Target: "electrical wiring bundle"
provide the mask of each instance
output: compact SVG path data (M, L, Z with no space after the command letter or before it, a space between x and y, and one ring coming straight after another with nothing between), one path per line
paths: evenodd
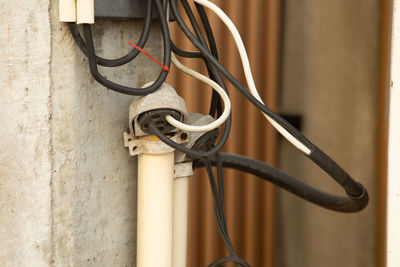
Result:
M147 4L143 30L136 44L131 44L134 48L127 54L115 59L105 59L96 54L92 34L92 26L88 24L83 24L81 29L76 23L67 23L70 31L78 47L87 57L91 74L97 82L110 89L119 93L138 96L145 96L156 92L164 83L170 71L171 62L178 69L208 85L213 89L210 101L209 115L215 119L206 125L194 125L188 124L183 117L163 113L161 120L168 125L167 129L174 129L194 133L202 133L217 132L222 129L219 140L205 146L195 147L188 147L173 140L165 129L150 121L143 130L158 137L165 144L186 155L193 163L194 168L204 167L207 172L213 199L215 217L218 230L228 252L229 256L212 262L208 266L221 266L225 263L231 262L239 266L251 266L237 255L229 236L225 218L224 199L223 168L230 168L256 175L260 178L273 183L304 199L327 209L342 212L358 212L365 208L368 202L368 194L365 188L357 182L331 158L308 139L299 131L280 116L268 108L262 101L255 84L246 50L239 32L226 14L215 4L207 0L193 0L199 20L187 0L147 0ZM265 163L239 155L224 153L220 152L229 137L232 122L231 113L231 105L228 92L224 80L230 83L251 103L258 109L277 131L305 156L311 160L337 182L344 190L347 196L338 196L323 192ZM117 67L126 64L135 59L140 52L146 53L150 57L144 49L150 33L153 9L157 12L159 18L163 40L163 58L162 63L155 60L161 67L160 71L156 80L143 88L129 87L110 80L100 73L98 65L106 67ZM217 48L211 25L206 13L205 8L209 9L224 23L231 33L237 46L247 83L247 87L241 84L220 62ZM185 51L181 49L171 40L169 27L169 23L176 23L191 43L196 47L197 51ZM208 76L199 73L187 67L178 60L177 56L188 58L201 58L207 68ZM181 16L186 16L190 22L192 31ZM174 17L175 21L169 21L169 15L170 10ZM180 11L178 4L183 6L184 13ZM212 166L216 166L216 176L213 171Z

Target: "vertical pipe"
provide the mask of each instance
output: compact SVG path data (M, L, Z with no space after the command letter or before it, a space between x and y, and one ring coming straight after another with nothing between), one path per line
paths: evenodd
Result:
M94 0L76 0L76 4L77 22L78 24L85 23L89 24L93 24L94 22Z
M172 234L173 194L174 160L174 152L159 155L141 154L138 157L138 212L137 235L137 267L172 267Z
M76 22L76 4L75 0L59 0L59 21L62 22Z
M188 177L182 177L178 178L175 178L173 185L173 237L173 267L186 267L187 241L187 233L188 211L188 199L189 181Z

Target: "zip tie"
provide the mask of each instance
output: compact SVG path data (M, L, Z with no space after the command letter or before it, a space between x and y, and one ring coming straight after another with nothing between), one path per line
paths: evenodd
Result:
M152 56L147 52L138 46L129 41L128 40L128 44L129 44L140 51L141 52L143 53L159 65L160 65L162 70L164 70L168 72L170 71L169 67L164 65Z

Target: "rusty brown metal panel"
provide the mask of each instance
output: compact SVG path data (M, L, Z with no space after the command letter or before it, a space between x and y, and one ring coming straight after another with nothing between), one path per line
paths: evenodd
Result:
M228 228L233 244L238 255L246 259L251 266L260 266L264 267L275 266L275 216L276 207L275 194L275 188L270 184L260 180L253 176L230 170L224 170L225 184L225 202ZM280 27L280 0L267 0L237 1L221 0L216 3L228 14L238 28L245 42L256 84L265 103L273 110L277 108L278 87L279 81ZM213 212L212 199L207 178L204 171L196 170L196 174L191 179L190 186L188 248L188 267L203 267L220 257L225 256L226 252L218 233ZM267 162L272 165L276 165L277 155L277 137L275 132L258 111L232 86L228 86L232 104L232 111L233 123L230 137L224 149L228 152L241 154ZM172 84L185 99L190 112L197 112L208 113L210 96L210 89L182 73L172 70L168 82ZM210 12L208 12L219 50L221 61L226 68L246 86L238 51L232 37L221 21ZM195 50L175 26L173 30L172 39L182 48L188 50ZM184 63L206 74L204 65L200 60L184 59Z

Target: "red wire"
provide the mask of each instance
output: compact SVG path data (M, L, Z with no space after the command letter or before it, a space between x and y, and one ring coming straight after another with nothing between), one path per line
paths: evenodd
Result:
M163 65L163 64L156 59L147 52L138 46L134 44L129 41L128 42L129 44L143 53L159 65L160 65L162 70L164 70L168 72L170 71L168 67L168 66Z

